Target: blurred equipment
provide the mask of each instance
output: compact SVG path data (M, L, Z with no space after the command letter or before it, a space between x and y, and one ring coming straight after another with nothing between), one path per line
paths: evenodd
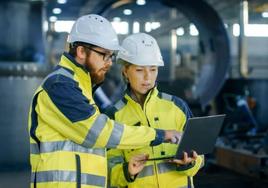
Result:
M218 110L228 114L216 150L216 163L221 166L228 168L240 173L260 178L268 178L268 117L261 114L267 113L267 105L264 105L266 99L266 95L268 91L268 80L247 80L241 79L239 80L228 80L217 98Z
M174 7L179 11L180 11L190 20L187 22L193 23L196 27L198 31L199 35L198 45L199 49L199 53L197 59L198 68L194 75L191 89L193 93L192 100L194 99L204 107L216 96L225 81L225 77L230 63L230 54L229 39L222 20L219 16L215 9L210 6L206 1L200 0L181 0L177 1L169 0L162 0L166 5ZM169 24L175 26L171 23L175 21L171 19L169 23L168 21L163 27L169 28ZM181 23L186 20L180 20ZM178 74L178 79L182 79L179 76ZM177 88L178 91L182 88ZM178 85L177 83L172 86Z
M44 63L45 59L45 38L43 26L44 1L25 1L21 2L17 1L0 1L0 34L1 38L0 43L0 61L8 61L33 62Z
M27 122L28 110L30 105L30 101L34 91L41 82L41 78L46 75L49 69L46 63L45 44L45 38L43 26L44 1L0 1L0 34L1 38L0 43L0 104L0 137L2 140L0 159L0 169L20 169L29 168L28 162L29 148L27 137Z

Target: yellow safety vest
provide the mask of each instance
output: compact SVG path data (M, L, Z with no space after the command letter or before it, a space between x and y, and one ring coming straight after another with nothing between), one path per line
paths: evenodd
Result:
M129 176L127 172L127 163L132 156L143 153L148 153L150 158L170 156L175 155L177 147L176 145L167 143L160 144L162 145L151 147L146 147L139 149L125 149L127 150L112 149L108 151L108 157L110 173L109 183L111 187L119 187L138 188L142 187L151 188L185 188L194 186L192 178L204 164L203 156L199 156L194 164L187 166L180 166L178 167L174 164L168 163L164 161L147 161L144 169L139 173L134 182ZM186 123L188 118L192 116L192 114L187 105L182 99L168 94L159 92L155 87L149 93L146 98L143 108L130 97L129 90L125 94L124 98L115 103L115 105L107 110L107 114L111 117L114 117L116 121L134 126L147 126L160 129L170 130L175 129L179 131L183 131L185 123Z
M105 115L100 113L92 97L92 92L91 79L89 73L68 54L64 53L59 64L53 72L47 76L42 84L34 94L29 115L29 124L28 129L30 137L30 159L32 171L31 180L31 187L46 188L73 188L106 187L107 183L107 165L106 148L119 148L123 149L138 148L150 145L156 145L164 140L163 132L150 128L138 129L123 125L111 120Z

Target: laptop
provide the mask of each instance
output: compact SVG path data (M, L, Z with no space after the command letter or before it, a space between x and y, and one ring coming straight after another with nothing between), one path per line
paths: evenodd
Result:
M220 115L206 116L202 117L198 117L190 118L183 133L182 137L177 150L176 155L172 156L168 156L156 158L150 158L146 161L154 160L175 159L182 159L183 157L183 152L187 152L189 156L191 154L193 150L197 152L198 155L207 154L212 152L214 148L216 141L217 138L220 132L224 119L226 115L222 114Z

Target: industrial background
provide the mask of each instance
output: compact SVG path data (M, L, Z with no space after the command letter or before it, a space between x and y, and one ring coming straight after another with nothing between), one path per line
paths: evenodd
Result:
M79 16L90 13L100 14L109 19L118 33L121 42L130 33L146 32L155 37L159 43L166 67L160 69L158 83L160 90L179 96L187 101L195 116L201 116L226 113L227 117L216 144L214 152L206 156L206 166L195 176L195 187L200 188L210 187L215 188L268 188L268 104L267 100L268 88L268 0L129 0L0 0L0 148L0 187L19 188L29 187L30 177L29 152L29 143L27 131L27 119L31 98L36 88L57 63L66 46L65 42L67 35L73 23ZM109 100L104 100L104 96L97 93L95 97L101 107L119 98L122 90L122 81L118 73L118 67L114 65L108 75L102 89Z

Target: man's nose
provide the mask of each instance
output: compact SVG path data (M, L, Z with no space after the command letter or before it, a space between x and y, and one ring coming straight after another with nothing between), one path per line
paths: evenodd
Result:
M109 67L112 66L113 62L112 59L109 59L108 63Z
M112 59L108 59L110 60L106 61L106 66L110 68L112 65L113 64Z

